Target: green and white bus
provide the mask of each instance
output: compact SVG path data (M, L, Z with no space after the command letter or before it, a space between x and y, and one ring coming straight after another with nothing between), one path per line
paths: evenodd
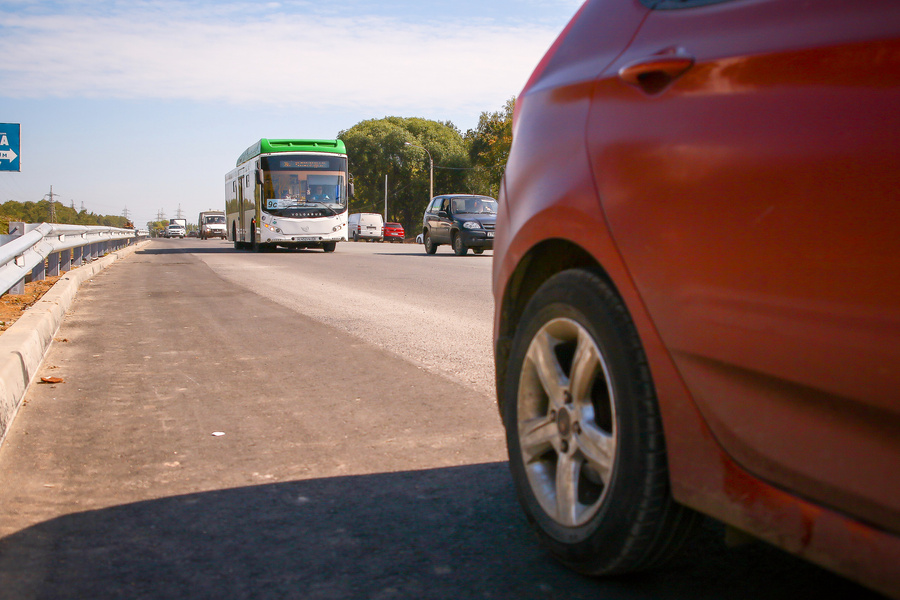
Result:
M348 164L345 146L342 140L262 139L241 154L234 169L226 175L226 210L227 234L237 249L264 250L279 246L289 248L320 248L327 252L333 252L338 242L348 240L348 195L352 190L349 184Z

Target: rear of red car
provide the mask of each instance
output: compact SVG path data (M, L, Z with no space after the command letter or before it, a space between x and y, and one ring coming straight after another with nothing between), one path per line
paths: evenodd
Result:
M405 232L403 227L400 223L392 222L386 222L384 225L384 241L397 242L403 243L405 237Z
M822 1L811 7L792 1L708 0L691 1L589 0L563 32L517 99L512 148L501 193L494 252L495 338L497 390L520 501L548 548L571 567L598 575L652 567L674 551L676 544L647 540L678 540L690 529L696 509L886 593L900 598L900 480L893 475L900 460L900 282L900 236L895 235L900 168L900 5L892 0Z

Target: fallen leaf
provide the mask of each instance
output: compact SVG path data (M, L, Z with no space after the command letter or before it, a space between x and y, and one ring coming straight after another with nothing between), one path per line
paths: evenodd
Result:
M62 378L56 377L41 377L41 383L45 383L52 384L61 383L64 381Z

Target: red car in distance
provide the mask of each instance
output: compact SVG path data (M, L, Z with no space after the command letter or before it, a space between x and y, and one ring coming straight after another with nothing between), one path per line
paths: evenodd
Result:
M883 0L588 0L553 44L516 100L510 153L500 194L493 265L496 388L519 501L543 542L561 561L582 572L597 575L635 571L656 565L673 553L702 513L887 594L900 598L900 149L900 1Z
M392 242L399 241L401 244L405 238L405 232L403 227L400 223L392 222L387 222L384 224L383 235L384 241L388 241Z

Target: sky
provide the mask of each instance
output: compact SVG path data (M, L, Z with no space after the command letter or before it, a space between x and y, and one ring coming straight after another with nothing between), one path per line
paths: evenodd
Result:
M332 138L361 121L389 116L415 117L452 122L463 132L476 126L481 112L495 112L519 92L540 59L583 0L362 0L324 1L20 0L0 0L0 122L21 124L20 172L0 171L0 202L44 200L52 189L56 201L101 215L127 215L137 224L181 215L192 223L201 210L224 208L224 178L241 152L261 138Z

